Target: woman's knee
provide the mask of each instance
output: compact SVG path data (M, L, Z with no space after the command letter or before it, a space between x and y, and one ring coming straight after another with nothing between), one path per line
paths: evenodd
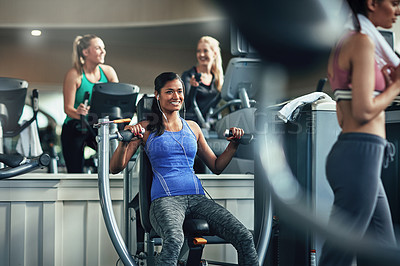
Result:
M252 233L248 230L247 229L242 231L239 237L239 242L255 243L254 242Z
M234 230L232 233L226 240L230 242L234 247L247 246L254 244L253 236L252 234L247 228L243 227L239 230Z

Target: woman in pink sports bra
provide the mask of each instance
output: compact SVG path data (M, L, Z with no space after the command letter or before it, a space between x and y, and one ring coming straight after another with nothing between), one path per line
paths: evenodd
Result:
M326 173L328 181L334 193L334 202L330 217L330 223L336 223L350 235L361 241L366 237L372 237L375 243L385 246L396 247L396 241L389 206L380 176L382 165L386 166L390 157L394 155L393 144L386 141L385 124L385 110L400 93L400 67L387 66L380 70L375 61L375 45L370 37L362 33L357 15L363 15L376 27L391 28L400 12L398 0L346 0L353 13L355 32L345 35L333 50L328 63L328 76L337 101L337 118L342 131L328 156L326 163ZM351 250L344 251L328 241L324 244L318 266L334 265L351 266L355 253ZM366 259L361 256L357 256L357 265L380 265L375 262Z

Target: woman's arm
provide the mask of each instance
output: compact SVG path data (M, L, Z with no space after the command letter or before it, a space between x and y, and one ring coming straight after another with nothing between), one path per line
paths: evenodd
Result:
M363 34L356 34L352 40L352 44L349 50L350 59L350 63L352 67L352 116L361 124L367 123L373 119L389 106L392 101L400 92L400 86L398 71L397 69L391 76L393 82L387 86L386 90L376 97L373 97L373 95L375 84L375 48L374 44L370 38Z
M132 156L135 154L139 146L144 142L144 138L148 138L148 132L142 135L142 128L145 128L144 125L147 125L147 122L142 122L135 125L129 125L125 126L124 130L130 130L138 138L134 140L129 142L120 142L112 157L110 161L110 170L112 174L116 174L122 171L127 165Z
M130 159L136 151L138 146L140 145L138 140L134 140L136 141L128 142L119 142L119 144L113 154L110 160L110 170L112 174L116 174L122 171L127 165Z
M87 115L88 111L87 107L86 109L82 103L76 110L74 106L76 91L80 85L80 81L81 77L75 68L71 68L67 73L64 79L63 86L64 111L69 117L76 119L80 119L80 115Z
M240 139L244 133L243 129L237 128L231 128L233 136L226 139L230 141L226 149L221 155L217 157L211 149L206 141L202 132L200 128L197 123L188 120L189 125L196 134L198 138L197 142L198 144L198 154L200 158L207 166L213 173L219 175L227 166L233 157L238 148L239 144L235 139Z

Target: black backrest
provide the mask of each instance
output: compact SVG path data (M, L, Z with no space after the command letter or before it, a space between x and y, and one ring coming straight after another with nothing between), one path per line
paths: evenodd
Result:
M149 159L142 146L141 145L138 157L140 165L139 166L139 208L142 227L148 232L152 229L149 217L149 213L151 201L151 196L150 192L152 183L152 174L153 176L151 165ZM146 120L151 113L151 108L154 97L149 97L145 94L140 100L137 105L137 111L138 121Z
M139 101L136 108L138 120L139 122L144 120L148 119L149 116L152 116L152 112L151 109L154 97L155 96L149 96L146 94L144 94L144 95Z
M138 156L140 169L139 170L139 205L140 217L142 226L146 232L150 232L151 228L151 222L150 224L149 214L151 201L151 197L150 193L152 182L152 170L150 162L148 157L145 152L143 147L140 147L140 151Z

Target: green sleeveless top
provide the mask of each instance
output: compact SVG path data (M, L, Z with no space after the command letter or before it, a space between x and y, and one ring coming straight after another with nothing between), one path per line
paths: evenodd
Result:
M90 103L92 95L92 90L95 84L97 84L91 82L87 79L85 74L83 70L82 73L82 78L80 87L77 90L75 96L74 108L76 108L83 102L85 93L87 91L90 93L89 100ZM99 65L100 73L101 75L99 80L97 83L105 83L109 82L101 67ZM64 125L65 124L69 121L74 119L70 117L68 115L64 121Z

